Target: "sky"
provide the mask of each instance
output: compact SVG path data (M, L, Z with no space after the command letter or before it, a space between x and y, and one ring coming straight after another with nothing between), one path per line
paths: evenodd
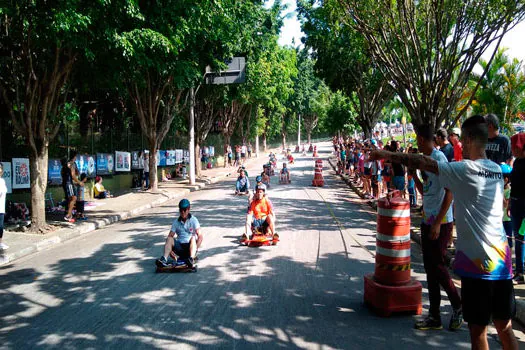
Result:
M296 9L296 4L295 0L283 0L282 3L289 5L286 13L290 13L290 18L284 19L284 25L280 33L279 44L283 46L292 44L292 39L295 39L295 46L301 44L301 39L304 35L301 30L301 25L297 18ZM517 58L525 62L525 21L520 23L505 35L500 46L508 48L507 55L511 58ZM488 60L493 49L489 48L482 57ZM272 0L268 0L267 3L268 7L272 5L274 1Z

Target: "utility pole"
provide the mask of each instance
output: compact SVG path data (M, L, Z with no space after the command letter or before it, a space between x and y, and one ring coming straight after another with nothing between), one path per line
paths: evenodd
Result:
M194 125L194 115L195 97L194 90L193 86L190 90L190 126L189 133L190 137L189 144L189 173L190 185L195 185L195 145L194 147L195 139L194 141L195 136Z

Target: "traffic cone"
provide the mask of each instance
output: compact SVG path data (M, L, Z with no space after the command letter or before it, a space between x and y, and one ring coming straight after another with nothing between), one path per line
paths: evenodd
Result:
M314 178L312 182L312 186L320 187L324 186L324 180L322 172L323 168L323 164L321 159L317 159L315 162Z

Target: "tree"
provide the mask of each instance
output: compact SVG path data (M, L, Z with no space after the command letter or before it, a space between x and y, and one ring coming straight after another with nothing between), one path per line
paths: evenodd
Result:
M413 1L365 0L338 0L346 12L340 18L348 27L356 29L365 37L375 61L385 72L416 125L427 124L437 127L446 121L451 125L465 112L469 103L452 119L452 115L474 68L481 56L491 44L495 44L494 55L504 34L525 17L525 2L518 0Z
M327 111L327 115L324 126L329 133L335 134L342 131L344 133L349 134L355 131L357 124L356 119L357 113L353 108L354 105L350 102L348 97L340 91L337 91L330 96L330 102Z
M378 120L382 109L388 101L392 98L394 93L389 82L376 62L371 59L365 38L357 31L351 27L342 25L341 20L343 10L336 1L327 0L323 2L322 6L318 7L314 6L314 2L301 1L299 7L301 16L303 21L302 28L306 35L305 45L313 49L313 56L316 60L315 67L318 75L323 78L333 91L340 90L350 97L355 94L355 98L348 98L358 113L357 120L363 131L366 138L370 138L374 127Z
M47 186L48 160L48 151L50 144L57 134L65 113L71 111L68 104L71 78L78 58L82 56L94 56L93 40L107 28L103 25L91 26L101 18L109 5L106 3L93 6L84 2L72 0L68 1L48 2L44 6L39 2L25 0L23 1L4 1L0 7L1 20L0 41L0 95L7 108L9 115L16 130L24 139L29 150L32 222L33 230L39 230L45 228L45 204L44 197ZM118 16L133 8L133 2L128 3L124 1L114 14Z

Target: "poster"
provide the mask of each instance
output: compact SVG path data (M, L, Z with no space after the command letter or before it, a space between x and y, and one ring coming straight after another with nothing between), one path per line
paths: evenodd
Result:
M96 167L96 171L97 175L112 175L114 172L114 156L111 154L102 153L98 153L97 156Z
M9 162L2 162L4 173L2 177L4 178L6 185L7 189L7 193L12 193L12 178L11 163Z
M48 184L55 185L59 185L62 183L61 172L61 168L62 168L61 164L60 159L49 159L48 162Z
M131 153L131 169L135 169L133 170L139 169L143 169L144 167L144 162L143 153L140 151L134 151L132 152Z
M29 159L25 158L13 158L12 161L12 188L15 189L30 188L30 176Z
M189 164L189 150L184 150L183 154L184 154L183 158L184 162L185 163Z
M158 150L157 153L157 166L166 166L166 151L162 150Z
M130 171L131 169L131 154L128 152L115 151L115 156L116 161L115 166L115 171L123 172L124 171Z
M95 177L96 172L95 165L95 157L92 155L77 155L76 164L79 171L79 174L86 174L88 178L91 178Z
M215 155L215 151L214 146L208 146L208 150L209 154L208 152L209 157L214 157Z
M166 165L168 166L172 166L176 164L176 151L174 150L167 150L166 153Z
M182 149L178 149L176 150L175 151L175 163L178 164L183 162L183 151Z

